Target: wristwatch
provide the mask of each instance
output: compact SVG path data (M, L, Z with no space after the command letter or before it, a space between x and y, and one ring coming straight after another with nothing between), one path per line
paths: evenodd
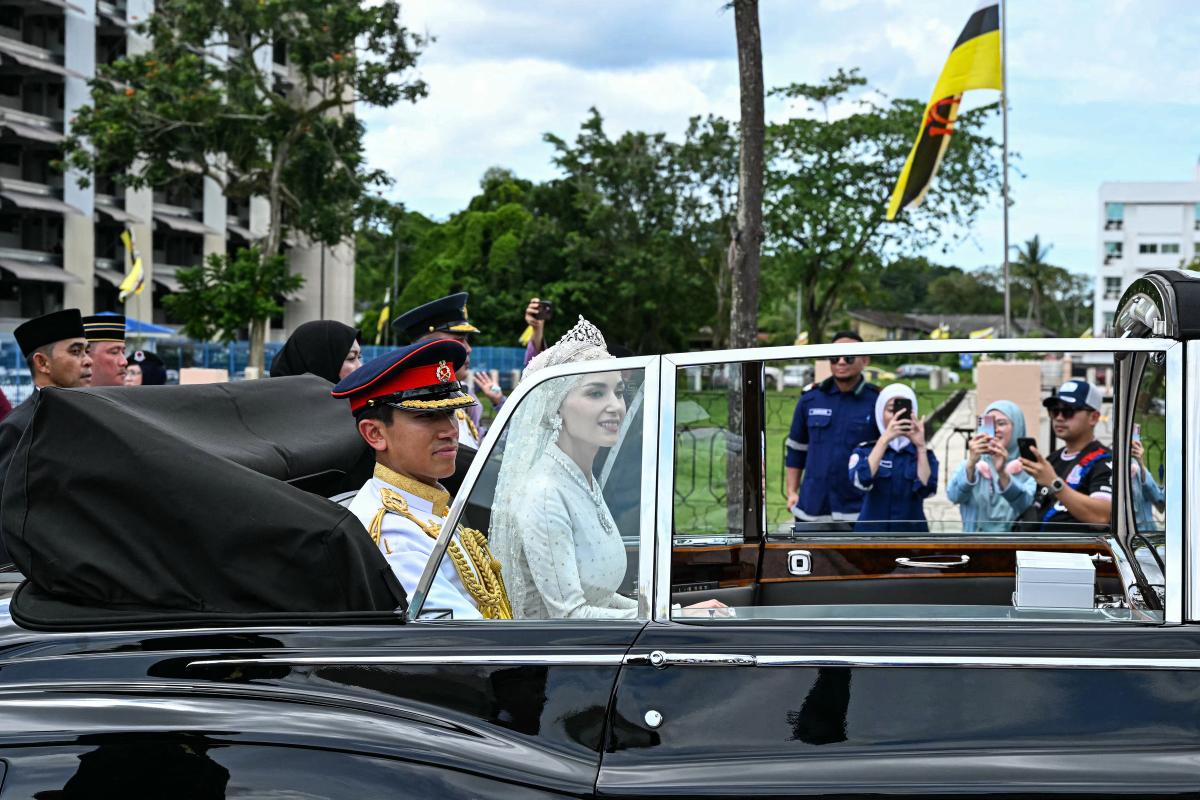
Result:
M1055 495L1059 494L1066 486L1065 482L1061 478L1056 476L1048 487L1051 493Z

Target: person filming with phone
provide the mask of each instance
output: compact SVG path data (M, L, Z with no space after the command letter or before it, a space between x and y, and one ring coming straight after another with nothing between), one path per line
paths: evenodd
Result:
M892 384L883 389L876 401L875 416L881 433L875 442L862 442L849 456L848 473L854 487L865 496L854 530L866 532L928 532L923 505L924 500L935 493L938 480L938 463L934 454L928 451L925 436L925 422L917 417L917 399L912 389L905 384Z
M1095 439L1095 429L1100 419L1101 391L1085 381L1076 379L1063 384L1056 395L1044 400L1055 436L1063 440L1064 446L1045 458L1031 439L1020 440L1022 468L1038 485L1036 512L1043 530L1054 530L1070 524L1107 525L1110 520L1112 497L1111 451Z
M1033 478L1024 472L1019 457L1019 440L1025 436L1026 429L1024 415L1016 404L1004 399L990 403L979 418L977 430L968 443L968 456L957 468L947 484L947 498L959 506L964 532L997 532L1010 530L1013 524L1034 502L1037 486Z
M786 485L787 506L807 530L828 529L847 530L858 517L863 495L853 487L847 475L846 462L857 443L876 437L875 408L880 389L866 381L862 374L870 359L864 356L835 356L829 358L831 377L805 389L797 403L786 444ZM862 342L862 337L850 330L834 334L833 343Z

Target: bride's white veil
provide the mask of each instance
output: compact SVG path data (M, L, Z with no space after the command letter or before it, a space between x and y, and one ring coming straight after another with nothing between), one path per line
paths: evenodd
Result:
M521 508L522 486L529 478L536 462L556 444L562 421L558 413L563 400L582 376L566 376L542 383L521 401L506 429L504 449L493 500L489 534L489 548L500 563L510 596L514 599L523 596L522 576L516 568L521 550L521 528L528 511ZM597 328L580 316L575 326L554 345L533 358L522 373L522 381L546 367L576 362L611 359L603 336Z

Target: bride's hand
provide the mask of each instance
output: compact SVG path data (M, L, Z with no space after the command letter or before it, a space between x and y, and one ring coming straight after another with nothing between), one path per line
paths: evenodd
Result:
M708 610L708 616L713 617L733 617L735 613L734 609L730 607L726 604L716 599L710 599L683 607L683 611L693 611L687 616L698 616L693 610Z

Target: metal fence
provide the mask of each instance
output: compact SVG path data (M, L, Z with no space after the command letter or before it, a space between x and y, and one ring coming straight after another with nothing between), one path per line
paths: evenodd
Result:
M243 379L249 356L249 342L238 342L227 344L171 339L163 341L130 342L130 349L138 348L153 350L163 359L169 372L191 367L227 369L231 380ZM0 338L0 387L14 405L25 399L32 391L31 376L12 334L2 334ZM475 369L498 370L502 387L509 392L524 363L525 348L479 346L472 349L472 364ZM363 349L363 360L367 361L394 349L389 346L365 345ZM283 344L279 342L272 342L265 345L265 362L268 366Z

